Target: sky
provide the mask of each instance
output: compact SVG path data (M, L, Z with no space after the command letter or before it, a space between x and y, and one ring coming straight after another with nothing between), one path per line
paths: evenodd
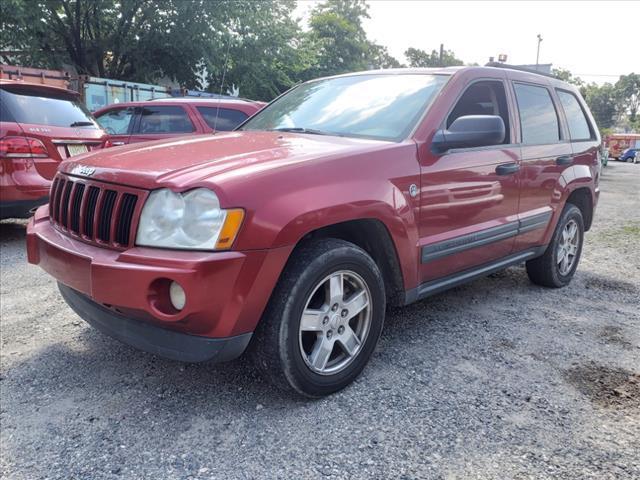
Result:
M467 63L485 64L492 55L506 54L510 64L536 63L537 35L541 34L543 39L540 46L540 63L552 63L554 68L565 68L588 82L614 83L621 74L640 73L640 1L539 1L535 2L453 1L445 2L368 0L370 18L363 23L370 40L387 47L392 55L404 62L403 52L409 47L431 50L438 50L441 43ZM300 0L293 15L306 21L309 12L317 1Z

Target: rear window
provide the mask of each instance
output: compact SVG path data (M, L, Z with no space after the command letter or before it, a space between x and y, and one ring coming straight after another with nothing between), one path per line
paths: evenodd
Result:
M183 133L193 132L195 129L187 113L183 108L176 106L146 106L141 109L141 116L139 128L139 133L144 134Z
M560 139L558 118L550 93L546 88L537 86L521 84L515 84L515 90L520 117L522 136L522 143L530 145L558 143Z
M578 100L572 93L560 90L557 90L558 95L566 116L571 138L573 141L580 140L589 140L592 136L588 121L582 108L580 105Z
M0 91L0 101L9 116L19 123L43 125L62 127L90 127L97 128L95 121L84 105L74 96L55 93L45 93L41 91L21 88L17 89L3 87Z
M197 109L209 127L216 131L229 131L233 130L249 116L243 112L236 110L224 108L210 107L204 107L198 106Z

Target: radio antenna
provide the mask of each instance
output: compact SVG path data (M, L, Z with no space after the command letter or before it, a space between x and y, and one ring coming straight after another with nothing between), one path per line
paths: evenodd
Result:
M224 60L223 71L220 87L220 91L218 99L218 104L216 110L216 116L214 122L213 131L214 129L214 134L217 133L217 123L219 115L220 105L222 97L222 93L225 79L226 75L228 58L230 49L231 40L231 36L229 35L226 52Z

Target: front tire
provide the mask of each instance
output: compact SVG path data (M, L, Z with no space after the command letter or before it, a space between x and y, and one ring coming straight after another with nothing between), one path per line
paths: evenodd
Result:
M336 239L322 239L313 241L296 249L282 275L254 336L252 354L259 369L266 378L280 388L292 390L309 397L321 397L335 392L349 385L363 370L374 350L382 330L386 305L384 286L382 276L375 262L365 251L351 243Z
M569 284L575 273L580 259L584 238L584 221L580 209L573 204L567 203L558 222L550 243L542 256L526 262L527 274L532 282L539 285L552 288L560 288Z

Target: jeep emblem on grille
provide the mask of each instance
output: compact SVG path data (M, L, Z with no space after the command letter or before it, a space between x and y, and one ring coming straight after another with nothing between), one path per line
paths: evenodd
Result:
M82 165L77 165L77 166L73 168L72 173L75 174L83 176L90 176L94 174L95 172L95 168L93 167Z

